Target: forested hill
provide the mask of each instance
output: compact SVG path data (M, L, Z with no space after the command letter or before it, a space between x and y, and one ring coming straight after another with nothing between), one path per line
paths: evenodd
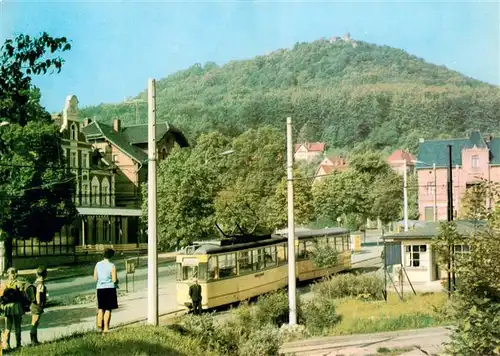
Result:
M329 147L350 148L357 144L376 149L406 147L415 150L419 137L430 138L464 135L470 128L491 132L500 131L500 89L439 66L428 63L401 50L357 41L339 39L335 41L322 39L311 43L298 43L291 49L283 49L249 60L232 61L220 67L214 63L196 64L157 82L157 106L158 120L166 120L184 130L191 140L200 133L215 129L233 135L252 127L269 124L285 128L285 116L292 116L300 140L326 141ZM103 104L81 110L83 115L108 122L117 116L130 125L136 122L135 104ZM139 104L141 122L147 122L147 104ZM145 91L135 98L146 99Z

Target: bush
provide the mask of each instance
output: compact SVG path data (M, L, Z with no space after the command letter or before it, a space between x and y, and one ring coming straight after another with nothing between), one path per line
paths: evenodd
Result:
M321 335L326 333L336 324L340 321L340 316L336 312L335 300L327 298L318 295L314 300L304 303L303 312L306 329L313 335Z
M282 338L278 329L271 325L267 325L254 329L253 328L248 338L241 340L238 352L238 356L271 356L278 355L282 342ZM246 327L250 329L248 325Z
M288 293L282 289L274 292L261 296L258 301L255 313L256 322L260 325L270 324L279 327L284 324L289 323L289 308ZM300 303L300 298L297 297L297 319L299 323L302 319L302 315Z
M326 298L334 299L337 298L351 297L368 300L380 300L384 299L384 281L380 276L373 274L364 274L360 275L350 274L340 274L331 277L320 283L313 285L313 291L315 295L320 295Z
M257 308L251 308L244 304L239 308L232 311L229 320L223 321L217 321L212 314L207 314L198 316L190 315L185 318L184 323L184 328L188 331L190 335L199 339L201 344L206 346L207 350L214 351L222 355L247 355L266 356L277 355L283 339L280 334L279 331L271 321L282 319L282 296L268 295L264 303L265 308L270 314L268 318L264 318L264 311L257 306Z

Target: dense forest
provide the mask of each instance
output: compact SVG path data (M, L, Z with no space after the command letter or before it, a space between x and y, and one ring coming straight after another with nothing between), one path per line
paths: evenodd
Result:
M183 130L192 141L204 132L216 130L233 137L248 129L270 124L285 129L285 116L292 116L298 141L325 141L330 149L348 149L357 148L381 150L402 147L415 151L419 138L462 136L470 129L479 129L486 132L500 132L500 88L470 78L441 66L434 65L398 49L356 41L339 39L335 41L322 39L311 43L298 43L291 49L283 49L249 60L232 61L222 66L213 63L197 64L157 82L157 106L158 120L167 121ZM136 108L134 104L120 103L83 108L82 115L108 122L114 118L121 118L125 125L136 123ZM139 122L147 122L147 103L139 103ZM146 101L146 90L134 98Z

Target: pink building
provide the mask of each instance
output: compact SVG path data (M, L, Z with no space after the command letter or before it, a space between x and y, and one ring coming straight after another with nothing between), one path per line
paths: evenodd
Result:
M448 153L448 145L452 145L453 187L453 201L455 217L460 209L460 200L467 188L478 183L483 179L500 182L500 138L495 138L491 136L483 137L479 131L473 131L468 138L462 138L443 140L433 140L425 141L421 138L416 166L418 178L420 220L430 221L447 219L447 191Z

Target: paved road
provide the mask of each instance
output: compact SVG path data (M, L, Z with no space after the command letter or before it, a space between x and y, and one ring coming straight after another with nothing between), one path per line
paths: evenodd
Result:
M442 343L449 341L450 331L443 327L432 328L370 334L361 334L346 336L329 337L285 343L282 347L280 351L284 353L295 353L296 356L332 356L337 355L352 356L376 354L378 348L383 347L391 349L396 348L414 348L407 355L428 355L437 354L441 348Z

